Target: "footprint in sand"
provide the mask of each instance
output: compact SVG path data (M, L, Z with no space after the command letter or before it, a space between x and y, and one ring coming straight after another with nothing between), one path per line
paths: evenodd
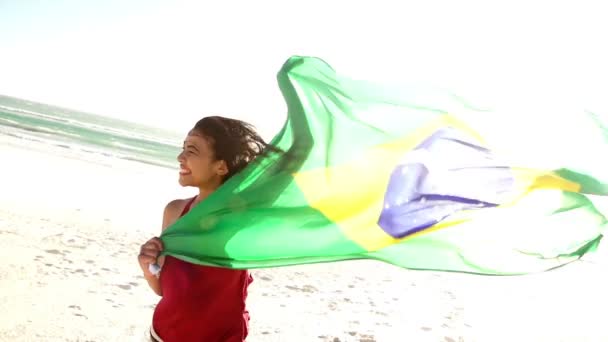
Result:
M373 335L361 334L359 340L359 342L376 342L376 340L374 336Z
M311 293L318 292L318 289L313 286L309 285L304 285L303 287L291 286L287 285L289 286L284 286L287 288L291 290L308 293Z
M62 239L61 243L65 246L69 248L73 248L84 249L90 244L86 242L86 238L83 238L77 235L75 236L67 236Z
M75 316L81 317L85 317L83 318L87 319L89 318L85 315L80 313L81 309L81 307L77 305L71 305L67 307L69 308L76 311L76 312L71 313Z
M375 336L366 334L361 334L357 332L353 331L351 331L346 333L351 336L357 336L359 337L358 341L361 342L376 342Z
M328 308L332 311L335 311L336 310L338 306L337 303L332 301L328 304Z
M111 269L103 267L104 268L100 268L101 271L108 272L116 274L120 273L117 270L113 269Z

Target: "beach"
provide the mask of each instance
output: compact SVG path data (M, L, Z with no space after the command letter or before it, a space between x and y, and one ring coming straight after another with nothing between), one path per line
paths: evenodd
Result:
M85 161L48 150L21 147L5 139L0 146L3 165L0 181L0 287L0 341L144 341L158 297L147 287L136 260L139 246L149 238L159 234L163 207L171 199L192 196L192 190L179 188L175 170L125 160ZM605 253L597 257L546 273L516 277L493 277L451 273L406 270L376 261L365 260L254 270L248 305L252 316L249 341L607 341L608 334L602 309L608 304Z

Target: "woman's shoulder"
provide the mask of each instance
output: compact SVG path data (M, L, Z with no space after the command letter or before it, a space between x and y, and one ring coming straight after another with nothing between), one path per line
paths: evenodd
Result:
M165 207L163 217L163 230L168 226L175 222L179 217L187 205L192 199L176 199L169 202L167 204Z
M166 208L165 206L165 211L179 211L183 210L189 201L191 201L191 197L187 199L175 199L167 203Z

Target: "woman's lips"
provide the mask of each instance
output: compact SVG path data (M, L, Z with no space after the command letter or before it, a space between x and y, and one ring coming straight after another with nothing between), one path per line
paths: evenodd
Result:
M180 166L179 174L182 175L187 175L191 173L191 171L185 168L181 167Z

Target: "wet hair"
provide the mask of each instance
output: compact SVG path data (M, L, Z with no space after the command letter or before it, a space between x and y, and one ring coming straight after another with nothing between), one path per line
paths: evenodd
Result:
M219 116L208 116L198 121L193 127L192 132L199 134L208 140L214 153L215 160L225 160L229 171L223 179L224 182L242 170L257 157L268 152L279 152L279 149L265 142L259 135L251 124L235 119L227 118Z

